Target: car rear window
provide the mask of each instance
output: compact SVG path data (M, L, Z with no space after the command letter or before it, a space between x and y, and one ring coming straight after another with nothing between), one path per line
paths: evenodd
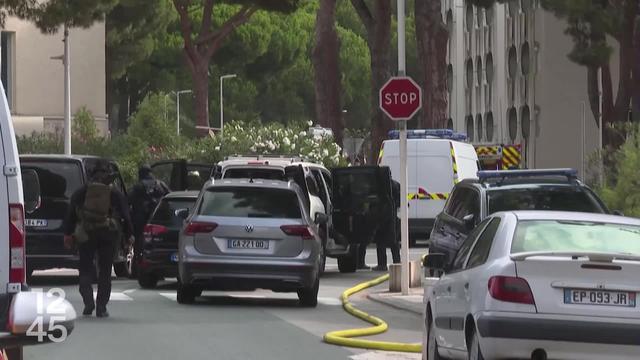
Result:
M191 209L193 206L196 200L195 198L188 199L182 198L164 198L157 207L150 221L150 223L162 225L181 226L183 221L182 218L175 215L175 211L181 209Z
M229 179L256 179L279 180L285 180L285 175L284 170L280 169L272 168L265 168L261 169L253 168L230 168L225 171L223 177Z
M582 188L570 187L555 187L543 186L534 188L520 188L493 190L488 192L488 204L489 214L502 211L525 210L540 210L573 211L582 212L601 213L605 212L596 199Z
M296 219L301 219L301 212L298 198L296 193L290 190L259 188L216 188L205 191L199 213L201 215L231 217L287 218Z
M522 221L518 223L512 244L511 253L529 252L531 251L588 252L623 253L627 254L640 255L640 226L625 225L599 222L549 220L531 220L529 221Z
M40 161L42 162L26 162L21 165L23 169L34 169L38 175L41 186L41 196L44 198L54 198L69 199L74 191L83 185L83 180L81 167L79 163L75 162L52 161L50 162Z

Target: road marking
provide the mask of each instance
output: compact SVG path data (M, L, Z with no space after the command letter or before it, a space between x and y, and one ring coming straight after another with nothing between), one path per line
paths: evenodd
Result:
M134 292L138 290L139 289L135 289L135 288L133 289L128 289L123 291L124 294L129 294Z
M351 356L350 359L355 360L417 360L421 359L421 354L392 352L375 351L373 352L363 353Z
M122 292L112 292L110 296L110 301L133 301L133 299L124 293ZM94 298L96 298L97 294L96 290L95 292L94 290Z
M169 293L165 292L161 292L158 294L170 300L175 301L176 301L177 296L176 292L171 292Z
M342 305L341 301L337 298L327 297L319 297L318 300L319 303L324 305L333 306L338 306Z

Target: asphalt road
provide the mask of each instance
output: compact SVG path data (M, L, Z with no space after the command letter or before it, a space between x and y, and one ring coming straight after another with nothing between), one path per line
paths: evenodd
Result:
M64 343L41 345L25 348L24 358L28 360L61 359L81 359L102 360L125 359L183 360L190 359L258 360L283 359L353 359L357 360L398 359L420 359L419 355L376 352L339 347L322 343L322 335L328 331L368 325L342 311L338 297L347 288L357 283L375 278L382 273L362 270L354 274L339 274L335 260L328 260L326 275L321 280L318 307L314 309L298 308L296 294L280 294L259 290L255 292L207 292L192 306L179 305L175 300L175 280L170 279L153 290L142 290L134 280L114 280L112 298L108 307L111 317L106 319L80 316L73 332ZM363 293L352 297L352 302L361 309L382 318L389 323L390 331L371 338L392 341L419 342L421 338L421 320L411 313L372 302ZM82 302L77 290L77 273L72 270L53 270L44 272L37 272L32 282L32 287L45 289L61 287L78 312L82 312ZM368 249L367 264L375 265L375 249ZM411 259L417 259L427 249L411 249Z

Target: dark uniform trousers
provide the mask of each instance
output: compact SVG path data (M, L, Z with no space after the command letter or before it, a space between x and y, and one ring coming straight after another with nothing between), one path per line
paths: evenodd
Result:
M118 237L117 232L106 230L89 234L89 239L85 242L78 245L79 251L79 289L85 306L90 306L97 305L97 310L104 310L110 298L111 288L111 272L114 254L115 242ZM97 271L98 287L95 305L93 297L93 288L92 284L95 272L94 259L96 255L98 264Z

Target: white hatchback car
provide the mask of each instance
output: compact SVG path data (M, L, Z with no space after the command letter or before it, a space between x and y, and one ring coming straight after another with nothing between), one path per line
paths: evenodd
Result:
M445 358L473 359L640 359L640 309L637 299L640 288L640 219L590 213L560 212L516 211L494 214L483 221L472 231L458 252L452 265L446 265L442 254L429 254L424 259L425 268L444 270L444 274L426 293L426 357L430 360Z

